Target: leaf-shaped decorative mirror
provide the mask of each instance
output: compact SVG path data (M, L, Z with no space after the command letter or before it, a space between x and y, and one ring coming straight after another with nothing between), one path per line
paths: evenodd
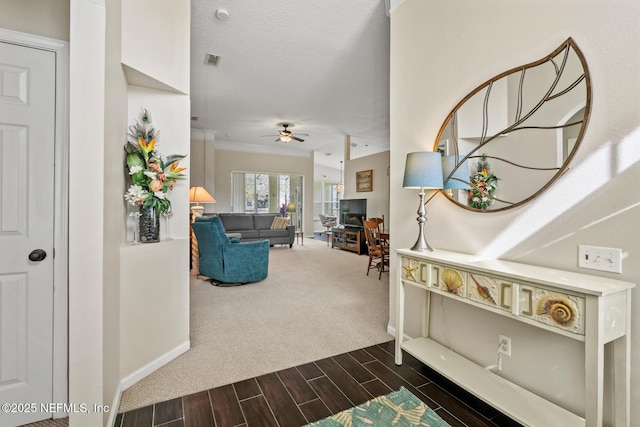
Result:
M458 103L445 120L439 132L434 149L444 154L445 194L455 203L467 209L482 212L496 212L519 206L539 195L566 170L582 139L589 119L591 100L591 87L588 69L583 55L573 40L570 38L550 54L535 62L509 70L491 79L474 90Z

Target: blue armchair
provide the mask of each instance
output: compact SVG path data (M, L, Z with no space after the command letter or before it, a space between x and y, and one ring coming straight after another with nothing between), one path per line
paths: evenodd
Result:
M214 281L225 283L246 283L259 281L264 279L268 276L269 240L233 243L225 234L225 230L218 216L197 218L191 226L198 242L199 258L199 270L201 274L210 278Z

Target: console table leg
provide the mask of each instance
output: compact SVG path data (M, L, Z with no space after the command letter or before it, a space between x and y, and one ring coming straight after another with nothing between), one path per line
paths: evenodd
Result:
M631 366L630 367L631 359L629 334L631 330L631 290L628 289L626 299L626 322L625 327L626 331L626 335L618 338L611 343L613 347L614 383L614 400L615 404L614 411L614 423L615 427L630 427L630 408L631 382L630 378Z
M396 306L397 308L396 331L395 354L395 365L402 365L402 346L404 330L404 310L405 286L402 280L396 281L396 294L397 302Z
M585 356L585 386L586 390L585 401L585 427L601 427L603 424L603 398L604 350L602 323L600 319L598 299L594 297L588 297L586 301Z
M615 340L611 343L613 347L614 373L614 423L615 427L630 427L630 350L627 336L623 336Z

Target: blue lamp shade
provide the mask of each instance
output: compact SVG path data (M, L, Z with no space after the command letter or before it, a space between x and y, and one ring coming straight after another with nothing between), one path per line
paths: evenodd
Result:
M440 152L415 152L407 154L403 184L403 188L410 188L443 189L442 156Z
M468 161L466 160L459 166L451 177L446 181L447 178L458 162L461 156L449 155L451 156L443 156L442 160L443 178L446 182L444 184L444 189L457 189L466 190L471 189L469 182L470 178L469 173Z

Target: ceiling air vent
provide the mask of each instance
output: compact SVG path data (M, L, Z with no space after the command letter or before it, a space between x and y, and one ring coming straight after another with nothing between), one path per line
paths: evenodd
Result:
M205 64L215 66L217 66L220 60L220 56L208 53L205 56Z

